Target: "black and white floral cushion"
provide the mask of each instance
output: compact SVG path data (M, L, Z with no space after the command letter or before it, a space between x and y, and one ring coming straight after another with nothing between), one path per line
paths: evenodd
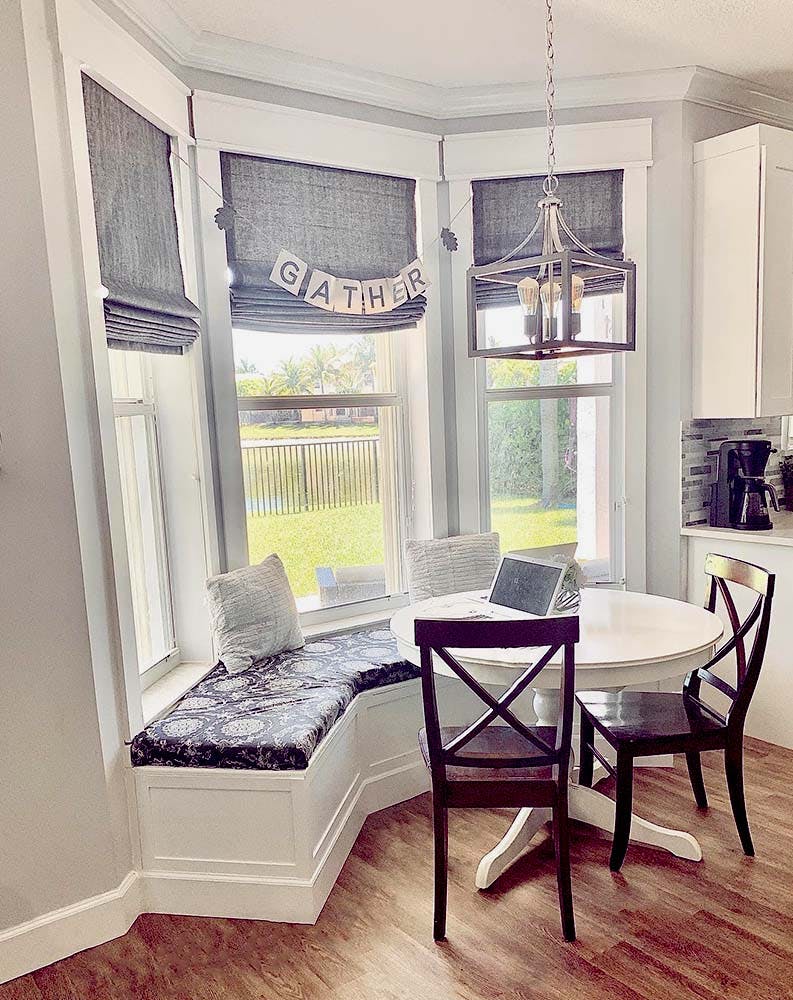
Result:
M220 664L182 698L165 717L152 723L132 741L131 756L133 766L151 765L274 770L304 769L323 738L359 692L418 677L421 669L402 659L388 627L309 640L302 649L290 651L257 662L245 672L231 677Z

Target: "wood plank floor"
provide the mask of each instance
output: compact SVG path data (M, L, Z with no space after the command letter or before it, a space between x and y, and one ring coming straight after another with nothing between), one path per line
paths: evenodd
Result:
M488 892L478 893L472 885L476 862L504 832L512 813L495 811L453 811L450 821L450 904L447 942L436 946L431 939L431 828L427 795L370 816L317 924L313 927L234 920L144 915L126 936L0 987L0 1000L363 1000L535 1000L672 1000L784 1000L793 996L793 752L749 740L746 767L749 807L758 858L748 859L742 855L729 811L719 755L704 755L705 778L712 805L707 813L695 809L683 762L674 769L643 769L637 773L636 805L645 817L694 832L703 846L704 862L696 864L632 845L621 875L608 872L608 840L585 826L573 828L572 855L578 941L567 945L560 936L552 854L548 837L540 833L532 850Z

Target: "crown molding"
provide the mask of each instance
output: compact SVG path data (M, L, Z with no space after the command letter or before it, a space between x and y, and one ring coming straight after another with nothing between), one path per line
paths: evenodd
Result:
M439 121L478 116L539 111L544 108L544 85L542 81L486 86L443 87L377 72L363 70L327 60L314 59L274 47L191 28L164 0L106 0L144 32L172 59L185 68L201 69L426 117ZM558 108L582 108L670 101L686 101L749 115L766 123L793 127L793 99L778 96L756 84L702 67L688 66L649 71L557 80L556 101Z

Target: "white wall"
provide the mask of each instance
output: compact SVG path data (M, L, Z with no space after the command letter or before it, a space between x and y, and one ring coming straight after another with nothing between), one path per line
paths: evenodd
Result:
M0 128L6 152L3 158L3 246L6 257L0 269L0 432L3 441L0 450L0 626L2 655L0 692L0 930L115 887L123 876L124 859L115 855L117 845L102 753L61 380L42 201L20 0L4 0L0 7Z
M789 708L793 700L793 673L790 668L790 641L786 626L793 614L793 592L788 585L793 550L789 547L756 543L750 540L730 540L692 537L688 540L688 599L693 603L703 603L706 581L703 569L708 552L716 552L760 565L777 575L768 644L759 682L747 716L746 733L759 739L793 749L793 721ZM736 587L734 591L739 614L745 615L753 602L751 595ZM735 683L734 658L728 657L717 672L731 683ZM717 609L729 626L720 601Z

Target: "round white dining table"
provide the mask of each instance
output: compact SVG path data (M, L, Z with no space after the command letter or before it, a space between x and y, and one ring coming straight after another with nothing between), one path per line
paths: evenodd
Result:
M677 677L706 662L724 630L719 617L701 607L658 596L598 588L584 589L579 613L581 638L575 649L577 690L619 690L631 685L647 685ZM399 610L391 619L390 627L403 657L416 665L421 661L414 637L414 624L417 618L453 619L477 617L476 602L485 598L481 591L426 599ZM503 838L479 863L475 881L478 888L488 888L526 849L538 830L552 817L548 808L522 808ZM507 687L532 661L531 649L454 650L455 657L479 683ZM660 827L634 814L631 827L631 840L668 851L678 857L699 861L702 855L699 843L690 833ZM573 770L569 795L570 818L613 833L615 810L614 801L595 789L577 784ZM537 725L556 725L562 654L560 650L533 683L533 708ZM436 672L451 675L450 669L436 657ZM597 768L594 783L606 774L605 769Z

